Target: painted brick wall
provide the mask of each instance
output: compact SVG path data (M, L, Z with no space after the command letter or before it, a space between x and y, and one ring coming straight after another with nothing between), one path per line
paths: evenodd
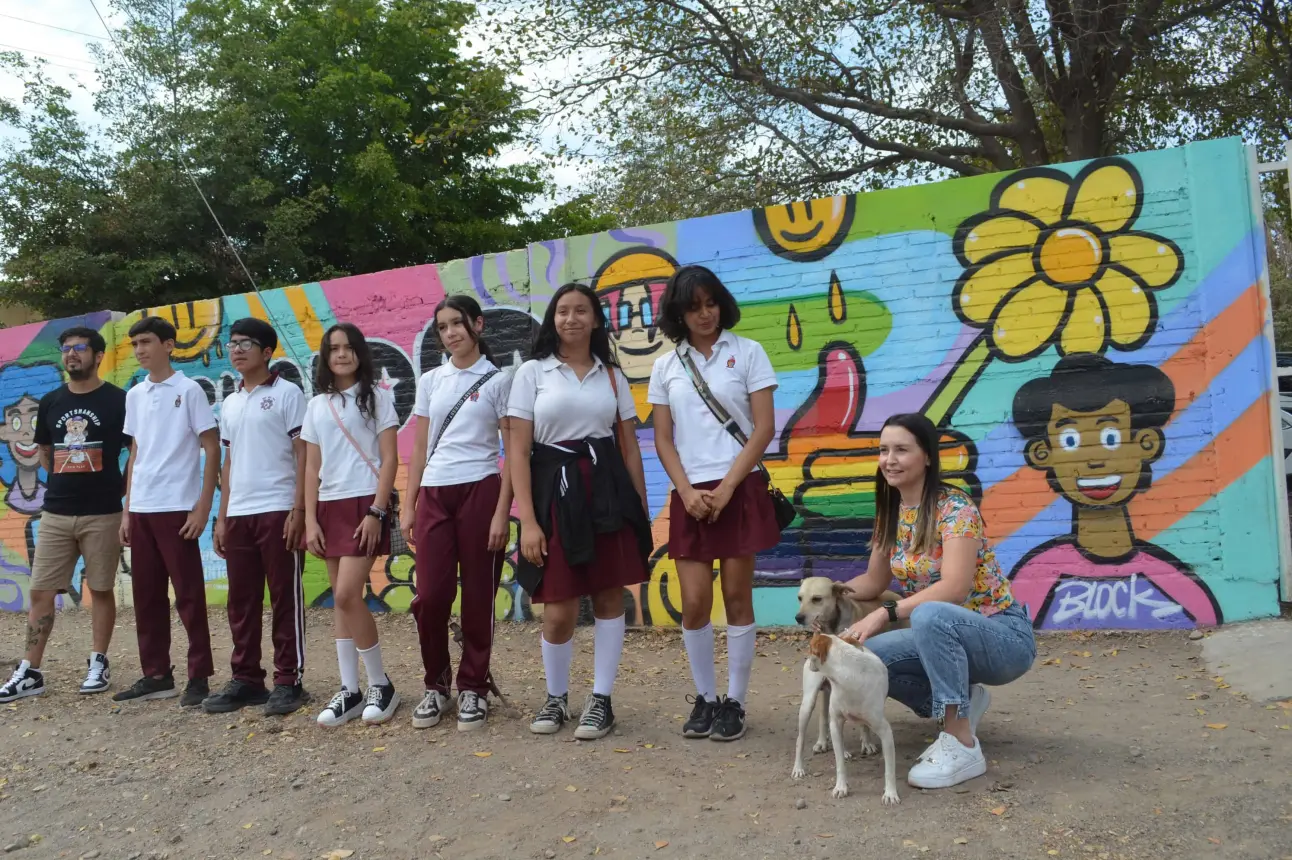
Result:
M404 458L412 447L411 409L417 375L441 361L428 330L431 309L446 293L470 292L484 303L493 349L510 363L523 358L550 295L565 280L586 279L602 294L634 393L657 538L650 582L629 594L636 622L677 624L681 598L666 547L668 481L656 458L645 390L652 362L668 348L652 324L664 280L681 263L702 262L716 270L742 302L741 333L763 342L778 372L777 435L767 458L776 483L796 501L800 515L778 548L759 557L756 608L762 624L792 624L795 584L803 575L853 576L864 567L871 522L877 429L895 411L923 411L944 429L942 459L948 478L980 499L997 556L1043 628L1186 627L1276 614L1282 446L1271 441L1272 369L1261 228L1253 204L1247 151L1234 139L1115 159L820 200L532 245L507 253L141 311L89 315L111 344L104 375L125 387L140 377L124 334L141 313L166 316L180 328L176 362L204 385L216 410L235 382L224 348L229 322L249 314L273 321L282 335L277 367L310 390L311 365L322 331L335 320L355 321L374 342L383 382L397 396ZM0 330L0 483L0 607L24 609L44 478L30 449L35 400L60 383L55 340L69 320ZM381 559L372 572L373 607L403 611L412 599L412 558ZM527 618L540 611L510 580L510 569L496 600L499 618ZM210 549L209 531L204 540L209 597L224 601L226 569ZM310 563L306 595L318 606L331 602L321 565ZM128 555L123 561L120 596L128 603Z

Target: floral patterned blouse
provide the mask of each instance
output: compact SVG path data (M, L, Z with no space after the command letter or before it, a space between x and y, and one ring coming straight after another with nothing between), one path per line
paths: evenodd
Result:
M993 550L987 543L983 518L971 498L960 490L943 487L938 500L938 543L929 553L921 554L912 553L913 530L918 514L918 507L900 504L896 545L891 554L892 572L906 594L916 593L939 581L944 539L969 536L983 541L977 556L977 565L971 590L963 605L986 616L993 615L1010 607L1014 602L1008 579L1003 576Z

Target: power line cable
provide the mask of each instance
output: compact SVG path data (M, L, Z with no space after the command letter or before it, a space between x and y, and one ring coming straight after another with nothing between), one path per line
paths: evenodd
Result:
M0 13L0 18L5 18L52 29L101 41L109 41L105 37L92 34L82 31L59 26L5 13Z
M86 71L93 70L94 65L93 61L69 56L45 52L14 45L0 43L0 49L6 49L48 58L65 60L77 63L83 63L90 66Z
M198 182L191 165L177 137L173 134L168 134L183 169L218 229L248 282L253 288L272 324L284 332L284 327L275 319L274 314L232 239L228 234L205 193ZM114 33L99 9L96 0L89 0L112 45L125 62L130 65L131 61L118 42ZM308 361L303 361L292 345L290 337L280 338L280 343L284 343L304 374L308 372L309 365ZM149 96L141 75L137 81L139 88L147 101ZM132 24L137 23L128 12L124 12Z

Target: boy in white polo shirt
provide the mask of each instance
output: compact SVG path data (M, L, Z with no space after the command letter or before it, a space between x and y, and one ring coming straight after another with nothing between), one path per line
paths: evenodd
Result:
M168 581L174 586L176 609L189 637L188 682L180 705L195 708L209 695L209 677L214 674L199 538L209 520L219 463L217 423L202 386L173 369L170 360L177 332L172 324L158 317L143 317L128 330L136 360L149 375L127 391L125 432L132 440L126 479L126 508L121 527L122 543L130 547L132 593L143 677L128 689L113 696L115 701L139 701L177 697L170 656L171 628Z
M222 691L206 699L202 707L209 713L230 712L249 705L265 705L265 714L291 714L310 699L302 686L305 639L302 541L304 529L304 443L299 437L307 400L299 387L268 369L279 339L271 325L257 318L243 318L232 323L227 347L231 362L242 377L236 391L222 401L221 441L225 454L222 470L220 510L214 533L215 551L227 560L229 589L227 608L233 643L231 680ZM261 664L262 615L266 582L270 593L275 684L272 694L265 687L266 673Z

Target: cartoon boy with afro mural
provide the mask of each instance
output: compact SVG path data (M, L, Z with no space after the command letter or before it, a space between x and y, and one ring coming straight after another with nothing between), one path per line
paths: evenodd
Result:
M1024 439L1027 464L1045 472L1049 486L1072 505L1072 532L1035 547L1018 563L1010 577L1015 598L1029 605L1035 626L1050 628L1186 628L1219 624L1222 615L1211 592L1189 567L1164 549L1136 538L1126 505L1152 484L1151 464L1161 457L1166 442L1163 429L1175 406L1175 390L1169 378L1154 366L1117 364L1102 355L1080 354L1061 358L1049 376L1031 380L1020 387L1013 401L1013 421Z

